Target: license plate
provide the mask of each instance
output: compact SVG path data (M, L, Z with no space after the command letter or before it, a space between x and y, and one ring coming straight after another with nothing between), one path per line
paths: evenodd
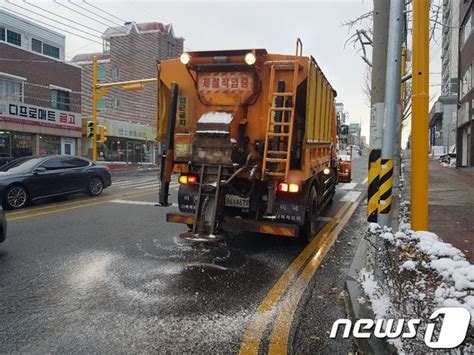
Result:
M233 195L226 195L225 200L225 205L229 207L235 207L244 209L248 209L249 207L249 198L243 198L239 196Z

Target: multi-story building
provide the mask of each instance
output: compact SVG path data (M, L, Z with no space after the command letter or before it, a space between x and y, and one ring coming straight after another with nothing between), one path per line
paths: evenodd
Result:
M468 166L474 166L474 140L473 136L474 132L474 57L474 0L465 0L461 2L459 13L460 32L459 41L459 95L457 121L457 167Z
M92 57L97 56L98 66L98 82L114 82L153 78L157 77L157 61L178 57L183 51L184 38L175 36L172 26L156 22L148 23L141 23L127 22L123 26L110 28L103 33L104 47L102 53L90 53L76 55L71 61L82 67L82 114L86 119L92 115ZM108 140L105 146L100 147L100 158L109 161L118 161L134 163L155 162L155 145L157 88L156 84L146 84L143 90L130 92L119 88L111 88L105 96L97 102L98 116L98 123L107 126ZM89 140L84 140L83 149L83 154L90 154L91 150Z
M348 135L348 144L355 145L359 145L360 147L361 137L361 127L360 123L351 123L349 124Z
M0 10L0 151L0 155L17 157L35 154L80 154L82 133L80 107L81 109L81 67L63 62L65 37L60 34L4 11Z
M458 86L458 55L459 33L459 14L460 0L443 0L442 5L442 47L441 58L442 62L441 73L441 95L431 108L430 113L430 145L434 153L443 154L448 152L455 143L456 121Z
M442 7L442 21L443 25L442 30L442 55L441 53L442 65L441 96L456 96L458 92L458 57L459 35L459 12L460 0L443 0Z

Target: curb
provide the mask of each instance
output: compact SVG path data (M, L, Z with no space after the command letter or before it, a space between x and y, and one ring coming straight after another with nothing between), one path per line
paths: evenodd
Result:
M346 280L346 289L349 295L350 304L348 308L353 319L362 319L360 318L376 319L375 315L369 305L370 304L361 304L358 299L361 297L367 298L364 293L358 280L359 272L363 268L369 263L373 265L374 264L373 255L374 254L372 245L375 245L376 236L370 235L367 240L363 237L360 242L349 269ZM353 339L356 345L363 353L378 354L397 353L385 340L372 337L366 339Z

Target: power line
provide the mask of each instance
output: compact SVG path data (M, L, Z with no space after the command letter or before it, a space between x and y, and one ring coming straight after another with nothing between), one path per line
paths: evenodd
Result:
M71 1L73 0L68 0L68 2L72 5L73 5L94 15L97 17L110 22L111 23L112 23L115 25L121 26L122 24L111 20L100 15L95 12L91 11L88 9L77 4L73 2Z
M80 32L93 37L100 38L100 37L96 35L77 28L70 25L66 23L58 21L53 18L43 15L35 11L25 8L14 3L9 0L4 0L10 5L12 5L17 7L23 10L34 14L59 24L73 29ZM32 5L36 7L38 6Z
M123 22L125 22L126 21L122 19L102 9L92 4L91 4L85 0L83 0L83 4L84 3L104 13Z
M98 30L88 26L67 18L61 15L60 15L36 5L32 3L30 3L26 0L23 0L23 2L29 5L39 9L43 11L51 14L60 18L62 18L71 22L98 33L101 34L102 32Z
M8 11L18 15L22 17L26 18L41 24L58 30L63 32L68 33L77 37L79 37L89 41L97 43L102 45L102 43L98 41L91 39L75 33L69 31L58 27L39 20L23 14L17 11L13 10L9 8L5 8L5 7L0 5L0 7L1 7Z
M70 7L69 7L62 3L57 0L53 0L54 2L55 3L63 7L80 15L94 21L99 23L107 27L107 28L110 27L110 24L105 23L91 17Z

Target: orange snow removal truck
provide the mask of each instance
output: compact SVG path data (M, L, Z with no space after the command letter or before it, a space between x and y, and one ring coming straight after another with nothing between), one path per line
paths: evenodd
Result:
M336 157L337 129L335 102L336 93L313 57L302 56L302 43L298 38L294 55L269 54L265 49L200 51L183 53L180 58L161 62L158 71L158 100L157 139L164 144L160 177L160 205L168 205L169 185L173 171L179 171L178 212L167 213L167 222L187 224L188 231L181 234L182 238L200 241L218 240L228 231L249 231L295 238L311 238L317 232L318 216L333 199L337 182L337 161Z

